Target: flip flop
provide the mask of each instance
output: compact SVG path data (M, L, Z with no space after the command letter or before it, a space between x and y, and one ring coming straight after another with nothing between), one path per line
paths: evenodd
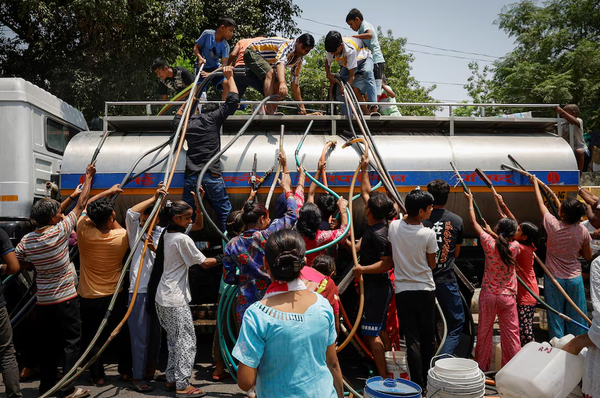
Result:
M206 395L207 393L205 392L199 388L195 388L185 393L176 393L176 397L178 398L195 397L201 397Z
M137 384L131 383L130 388L135 391L138 392L143 393L152 391L153 389L152 387L144 383L139 383Z
M90 394L90 392L91 391L80 388L75 388L74 392L65 397L66 398L81 398L88 397Z

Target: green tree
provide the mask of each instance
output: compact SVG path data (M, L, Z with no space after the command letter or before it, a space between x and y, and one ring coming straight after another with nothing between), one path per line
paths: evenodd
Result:
M493 75L489 82L489 97L497 102L528 103L575 103L579 105L582 117L586 123L586 129L600 129L600 8L597 0L548 0L541 5L532 0L523 0L517 3L504 7L495 23L511 37L515 39L515 49L504 57L495 62L491 70ZM555 114L551 109L544 113L549 116Z
M387 31L385 36L379 26L378 31L379 40L386 63L385 69L388 83L394 90L397 102L436 102L429 94L436 87L425 88L410 74L411 64L414 60L414 56L405 50L406 38L395 38L391 30ZM324 66L325 60L324 38L320 39L313 50L305 58L302 70L300 84L304 100L327 100L329 96L329 82L326 77ZM403 115L434 115L436 108L414 107L399 107ZM334 61L331 71L336 72L340 69Z
M184 63L192 57L192 46L202 30L215 27L219 16L233 15L238 25L235 37L250 37L260 29L270 34L292 35L298 33L292 17L300 14L300 9L289 0L247 0L228 2L213 0L57 0L0 0L0 75L22 77L44 88L81 110L88 120L103 113L105 100L133 100L157 98L156 78L150 69L153 60L161 56L172 62Z

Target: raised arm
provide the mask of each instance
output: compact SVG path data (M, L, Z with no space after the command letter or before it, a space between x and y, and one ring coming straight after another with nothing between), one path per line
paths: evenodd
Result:
M194 223L192 226L191 231L197 231L202 230L204 225L203 222L203 215L204 215L199 204L199 201L196 195L196 193L192 191L191 193L194 199L195 204L196 208L196 218ZM201 186L201 201L204 197L204 191Z
M315 203L315 197L317 186L315 182L311 180L311 184L310 184L307 196L307 198L306 202L309 203ZM326 162L321 162L319 159L318 167L317 171L315 175L315 179L318 179L319 177L322 173L326 166Z
M464 194L468 201L469 216L471 224L475 231L478 236L483 232L484 232L484 230L479 224L476 219L476 217L473 202L473 196L469 189L469 192Z
M115 184L110 188L98 194L91 198L87 201L86 205L94 201L104 197L109 197L114 195L118 193L122 193L123 191L124 190L120 189L120 184ZM78 203L78 205L82 203L81 199ZM84 191L81 196L85 193L85 185L84 187ZM89 196L89 191L88 194Z
M558 105L555 109L557 113L563 117L571 124L578 125L579 127L580 123L579 120L574 116L568 113L563 109L559 106Z
M158 199L162 193L165 197L168 193L165 188L165 186L162 181L158 184L158 188L154 195L144 201L140 202L133 206L130 210L136 213L140 214L149 206L155 203Z
M361 196L365 205L366 206L370 197L371 189L372 189L369 178L368 172L369 160L363 155L361 158Z
M582 187L580 187L578 191L579 196L583 199L586 203L594 208L596 208L598 204L598 200L599 198L586 189Z
M499 214L503 217L507 217L512 219L516 221L516 218L512 213L503 200L503 198L500 194L496 193L494 193L495 197L497 201L498 209Z
M73 210L74 214L78 217L80 216L83 210L87 205L91 199L89 199L90 192L96 170L94 164L89 164L86 169L86 175L83 188L80 195L77 204Z
M545 205L541 194L537 178L534 174L530 177L530 181L533 185L537 204L541 214L543 218L547 212L548 213L550 212L549 211Z
M77 201L81 193L83 188L83 184L79 184L73 192L73 193L66 198L61 204L60 209L63 214L66 214L67 210L71 204L72 202Z

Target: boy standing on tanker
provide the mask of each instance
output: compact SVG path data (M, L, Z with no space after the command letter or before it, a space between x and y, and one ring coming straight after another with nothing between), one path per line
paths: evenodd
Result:
M186 157L186 165L184 189L182 200L186 202L196 211L196 205L191 192L196 190L198 175L211 158L221 150L221 143L220 130L227 117L235 112L239 104L239 97L233 74L233 67L226 65L223 69L224 76L230 81L230 90L224 104L220 105L208 104L202 107L202 113L193 115L190 117L185 138L188 146ZM202 186L205 192L205 196L217 214L217 224L222 231L226 231L226 219L232 208L222 176L220 161L213 163L203 177ZM185 103L176 114L171 125L172 131L176 131L181 119Z
M560 128L560 134L570 145L570 132L571 124L573 127L573 150L575 154L579 171L582 173L586 159L590 157L590 153L583 136L583 122L581 118L579 118L579 107L575 104L567 104L564 109L559 106L556 107L556 112L566 119L566 122L563 122Z
M444 345L439 354L453 354L460 341L460 337L465 319L462 301L454 270L454 263L459 254L463 238L463 222L461 218L445 208L450 191L450 186L446 181L438 179L427 184L427 191L434 197L433 210L428 220L423 220L423 225L435 231L439 252L436 267L433 271L433 276L435 284L435 293L441 307L448 326L448 334Z
M435 285L431 271L436 268L436 255L438 248L435 231L423 226L422 221L430 218L433 209L434 199L430 193L420 190L413 190L406 197L405 205L407 212L407 218L393 221L389 227L389 239L391 244L395 269L395 282L396 304L400 329L404 332L407 350L408 365L412 381L425 388L427 384L427 375L435 349Z
M228 65L230 49L228 42L233 36L235 30L236 24L232 18L226 17L221 17L218 21L216 30L207 29L203 31L201 35L196 42L193 50L196 57L195 69L196 75L201 65L204 64L203 71L199 83L210 73L216 70L220 66L224 66ZM218 90L223 89L222 99L225 100L229 91L229 84L226 78L219 80L213 80L214 87Z
M183 90L194 82L194 76L186 69L182 67L171 67L167 61L163 58L158 58L153 62L152 69L159 79L159 94L163 101L167 100L168 89L171 89L178 93Z
M388 239L388 227L386 217L389 213L393 205L387 195L381 192L371 192L371 186L367 169L369 162L363 155L361 162L362 173L361 186L361 195L365 205L365 214L369 226L363 235L361 245L361 263L365 264L354 268L354 275L358 277L363 274L365 295L364 311L361 321L361 334L366 344L372 352L379 375L386 378L387 374L385 355L385 347L379 333L385 330L388 306L393 296L393 289L388 272L393 266L392 255Z
M283 101L288 95L287 83L285 77L285 68L291 68L291 85L293 97L297 101L302 101L301 93L299 85L299 80L303 57L311 51L315 44L313 36L305 32L294 41L293 40L276 37L262 39L251 43L247 48L244 54L244 62L251 72L259 78L264 84L264 94L266 98L276 92ZM273 114L277 106L269 106L267 114ZM300 114L306 114L306 110L303 104L300 104ZM273 64L275 67L275 72L273 69Z
M373 60L371 52L361 39L350 37L342 37L340 33L336 31L330 31L325 38L325 49L327 52L326 57L325 68L328 79L332 85L338 84L331 73L331 65L334 60L338 62L340 66L340 76L353 88L358 100L362 101L364 92L368 97L369 101L376 101L377 98L375 82L373 72ZM361 108L366 115L371 113L364 104ZM345 107L342 105L342 113L345 113ZM343 95L343 86L341 91Z
M369 22L365 21L361 12L358 9L354 8L347 14L346 21L351 29L358 33L358 34L351 37L360 39L368 46L372 54L374 66L373 70L377 91L377 95L381 95L382 91L382 81L384 74L385 62L378 39L377 32L373 26ZM374 99L369 98L369 101L376 101Z

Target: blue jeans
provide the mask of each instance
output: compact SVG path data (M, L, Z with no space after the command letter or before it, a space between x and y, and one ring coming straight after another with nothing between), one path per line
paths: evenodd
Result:
M368 58L354 70L354 78L353 87L357 87L363 95L366 94L369 102L377 102L377 89L373 72L373 62L372 58ZM340 76L347 81L349 77L349 70L345 67L341 67ZM347 113L344 104L341 107L342 114L346 115ZM338 97L338 101L344 101L340 93Z
M445 342L439 354L453 354L460 341L461 334L465 320L465 316L462 302L457 282L450 283L436 283L436 297L442 309L448 328L448 334Z
M220 177L215 177L209 174L205 174L202 181L202 186L205 192L205 197L208 201L213 209L216 212L217 220L216 224L224 233L226 229L226 220L232 209L232 206L226 190L224 180ZM184 191L182 195L182 200L188 203L195 211L196 207L191 192L196 190L198 175L194 174L185 178Z
M565 299L549 278L544 276L545 299L550 306L585 326L586 322ZM556 279L569 296L582 311L587 315L587 305L582 275L571 279ZM570 322L565 321L550 311L548 311L549 339L556 337L561 338L568 334L572 334L577 336L586 332L584 329Z

